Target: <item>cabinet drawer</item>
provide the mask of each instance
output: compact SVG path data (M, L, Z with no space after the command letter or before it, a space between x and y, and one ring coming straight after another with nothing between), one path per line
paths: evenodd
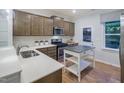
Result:
M56 60L58 58L55 56L51 57Z
M53 57L51 56L56 56L56 53L49 53L48 56Z
M47 51L47 48L42 48L39 50L43 51Z
M50 50L49 49L48 54L51 53L56 54L56 50Z
M36 50L39 50L37 51L43 52L47 52L47 48L41 48Z
M47 51L40 51L43 53L47 55L48 54Z
M57 59L56 55L51 55L48 57L50 57L56 60Z
M49 47L48 50L56 50L56 47Z

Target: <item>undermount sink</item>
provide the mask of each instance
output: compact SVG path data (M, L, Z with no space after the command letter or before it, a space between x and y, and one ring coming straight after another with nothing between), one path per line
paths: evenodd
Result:
M27 51L20 52L20 55L24 58L28 58L40 55L38 53L32 50L29 50Z

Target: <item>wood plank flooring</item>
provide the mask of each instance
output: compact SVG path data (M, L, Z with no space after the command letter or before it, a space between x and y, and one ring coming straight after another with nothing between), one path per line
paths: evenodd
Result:
M71 73L67 71L65 73L63 70L62 75L62 82L65 83L119 83L120 81L120 69L116 67L102 63L98 62L96 62L96 67L94 68L89 67L83 71L82 70L81 77L81 82L78 82L78 78L74 75Z

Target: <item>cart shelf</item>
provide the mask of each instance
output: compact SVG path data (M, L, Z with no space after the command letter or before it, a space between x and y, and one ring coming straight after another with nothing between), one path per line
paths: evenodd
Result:
M68 67L66 67L67 70L71 72L77 76L78 76L78 65L76 64L74 64ZM80 62L80 72L84 70L86 68L91 64L90 62L86 61L84 61L84 60Z

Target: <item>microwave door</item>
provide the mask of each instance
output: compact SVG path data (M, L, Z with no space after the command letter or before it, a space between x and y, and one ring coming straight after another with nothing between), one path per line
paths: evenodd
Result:
M59 28L55 28L57 29L54 29L54 35L60 35L58 36L63 35L63 29Z

